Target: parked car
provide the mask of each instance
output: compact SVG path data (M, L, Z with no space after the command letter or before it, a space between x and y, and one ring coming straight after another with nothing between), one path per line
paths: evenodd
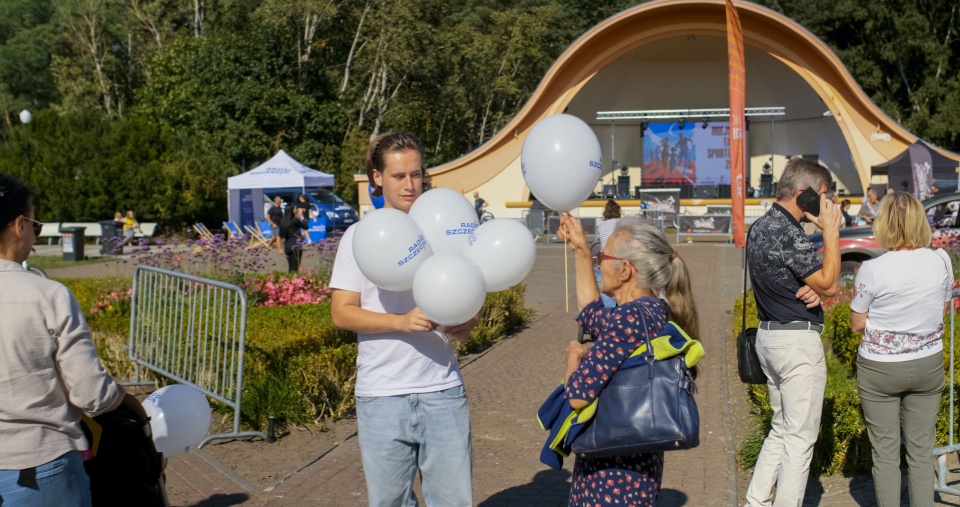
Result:
M840 228L839 241L841 257L841 267L840 280L841 284L852 284L862 262L872 259L886 252L876 240L872 226ZM960 192L938 194L922 202L934 235L933 246L943 246L947 241L960 235L957 218L960 207ZM823 246L822 234L818 233L808 237L822 256Z
M344 201L328 187L308 187L304 190L287 188L281 189L265 189L263 199L264 215L272 205L272 199L276 196L280 196L283 201L283 209L294 200L296 195L304 192L310 202L309 227L308 231L312 241L317 241L326 237L328 233L335 231L343 231L359 220L356 210Z

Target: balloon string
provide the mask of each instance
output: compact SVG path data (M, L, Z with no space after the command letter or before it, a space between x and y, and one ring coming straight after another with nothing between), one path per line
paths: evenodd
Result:
M565 293L565 305L566 313L569 313L569 280L568 261L568 257L567 238L565 233L564 236L564 263Z

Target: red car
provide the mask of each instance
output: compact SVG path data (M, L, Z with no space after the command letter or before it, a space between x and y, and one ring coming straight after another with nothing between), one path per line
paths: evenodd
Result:
M859 226L840 229L839 243L841 258L840 284L852 284L860 265L863 261L872 259L886 252L879 244L875 237L871 226ZM953 241L960 233L957 222L958 210L960 210L960 193L955 192L936 195L922 202L933 231L933 246L942 246ZM822 255L823 247L822 234L810 235L809 239Z

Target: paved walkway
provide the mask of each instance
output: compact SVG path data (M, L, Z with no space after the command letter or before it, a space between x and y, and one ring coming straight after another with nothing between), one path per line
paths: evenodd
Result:
M537 263L527 282L527 304L536 311L536 318L526 329L472 359L462 367L471 410L473 437L474 503L483 506L565 506L573 460L567 460L563 470L552 470L539 463L538 456L545 437L534 416L543 398L563 380L565 344L576 336L575 301L571 296L569 314L564 307L563 251L561 245L539 245ZM749 473L737 470L732 432L736 421L743 420L744 405L742 387L737 380L729 335L732 302L741 289L740 252L730 245L713 243L679 244L677 248L691 270L701 322L701 335L707 354L698 383L697 400L701 418L701 445L697 449L667 454L662 493L658 506L733 506L741 502ZM344 441L268 491L255 491L253 486L202 451L171 459L167 474L172 505L228 506L237 504L263 506L366 506L366 489L356 437ZM806 505L843 506L872 506L872 486L865 477L849 479L835 478L823 483L815 479L810 483Z
M536 422L534 414L545 396L563 379L565 344L576 337L575 302L571 297L569 314L564 311L563 251L561 245L539 245L537 263L528 280L528 305L536 311L535 321L523 331L486 352L462 367L471 407L474 453L474 503L485 506L566 506L572 461L568 459L563 470L550 470L537 460L545 435ZM732 442L724 416L727 399L724 342L728 326L726 313L739 289L739 256L736 250L724 244L682 244L677 247L694 272L704 345L708 352L699 386L698 404L701 412L701 446L695 450L668 454L660 505L737 505L737 474ZM296 506L303 505L366 505L366 490L356 438L348 439L268 492L251 492L214 468L209 459L201 460L190 455L170 461L169 487L183 498L172 498L175 504ZM209 496L203 501L204 488Z

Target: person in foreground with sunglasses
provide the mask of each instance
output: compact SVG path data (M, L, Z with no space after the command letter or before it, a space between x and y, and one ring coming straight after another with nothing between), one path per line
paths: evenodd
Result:
M596 259L601 275L599 291L594 274L594 262L579 220L564 214L558 235L566 240L575 257L577 303L581 311L576 321L597 339L591 347L573 340L567 348L566 395L572 409L580 409L594 401L622 363L649 335L651 339L661 335L669 320L682 328L691 339L698 339L699 324L687 267L659 229L632 218L621 218ZM664 454L658 451L604 459L575 459L569 506L621 505L655 506L663 474ZM617 302L616 308L606 308L600 299L601 291Z
M32 191L12 177L0 173L0 327L0 443L0 503L4 506L91 506L89 483L80 454L90 448L80 427L81 414L85 412L92 417L115 409L122 404L139 408L139 403L121 388L100 364L78 302L64 285L26 272L20 264L29 256L36 237L44 225L33 217Z

